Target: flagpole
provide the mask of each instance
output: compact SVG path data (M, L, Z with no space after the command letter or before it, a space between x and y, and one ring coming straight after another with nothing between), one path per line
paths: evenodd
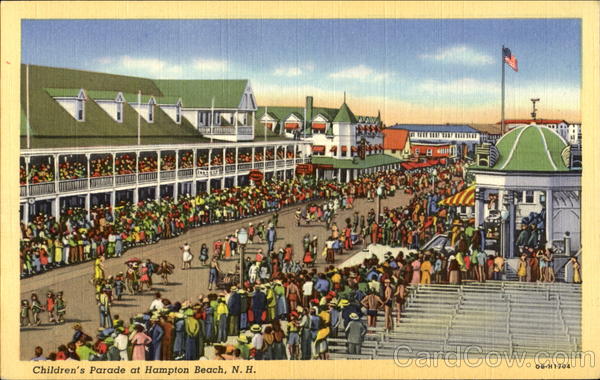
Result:
M141 90L139 90L138 93L138 109L137 128L137 145L141 145L141 135L140 137L141 129Z
M501 135L503 135L505 130L505 72L504 51L504 45L502 45L501 57L502 72L502 76L501 97Z
M266 125L263 124L264 137L264 141L267 142L267 129ZM268 106L265 106L265 114L268 118ZM273 130L274 132L274 128L273 126Z
M29 64L27 64L26 67L26 127L27 145L27 149L30 149L30 117L29 96Z

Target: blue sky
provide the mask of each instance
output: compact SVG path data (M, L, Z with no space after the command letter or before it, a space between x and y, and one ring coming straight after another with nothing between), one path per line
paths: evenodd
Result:
M23 62L27 63L159 78L248 78L252 82L259 104L300 104L306 95L313 95L319 105L338 106L346 90L349 105L359 113L375 114L380 108L387 122L493 122L499 119L501 45L507 45L520 62L518 74L507 67L507 117L527 117L530 97L540 97L540 117L578 118L581 65L580 21L572 19L446 20L337 20L25 20L22 25Z

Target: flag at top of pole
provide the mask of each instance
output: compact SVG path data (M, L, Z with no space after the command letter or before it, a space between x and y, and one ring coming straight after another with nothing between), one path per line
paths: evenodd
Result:
M518 62L516 57L512 55L512 54L509 48L504 47L503 50L503 54L504 62L510 66L515 72L518 72Z
M505 64L507 64L516 72L518 72L518 62L515 56L512 55L511 50L503 45L502 48L502 65L501 96L501 134L505 134Z

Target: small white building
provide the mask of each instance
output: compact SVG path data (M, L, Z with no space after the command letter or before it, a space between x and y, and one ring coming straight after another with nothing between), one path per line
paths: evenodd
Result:
M500 221L500 237L503 257L512 258L517 255L516 236L523 225L541 231L540 246L549 243L561 244L566 233L570 233L571 241L570 252L579 250L581 241L581 152L578 147L567 144L561 136L553 129L534 124L514 128L499 139L496 145L486 144L480 145L476 151L476 163L467 170L475 176L475 224L479 225L502 214L508 217Z

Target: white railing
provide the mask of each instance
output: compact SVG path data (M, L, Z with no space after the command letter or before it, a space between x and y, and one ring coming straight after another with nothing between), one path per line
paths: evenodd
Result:
M252 163L240 163L242 164L238 164L238 170L241 171L250 170L252 167Z
M236 171L236 166L235 164L225 165L225 173L235 173Z
M196 171L196 176L201 177L208 177L208 173L209 173L208 167L204 167L202 168L197 168Z
M253 130L252 127L238 127L238 135L251 135L253 134Z
M131 184L135 184L136 182L136 174L126 174L124 175L119 175L115 176L115 185L117 186Z
M55 193L56 191L54 182L46 182L48 183L30 184L29 187L29 195L32 196L50 194Z
M268 161L264 164L266 164L265 168L267 169L275 167L274 166L274 161Z
M88 182L87 177L83 179L67 180L59 181L59 192L68 192L73 191L86 190L88 187Z
M160 174L160 181L167 181L174 180L176 176L176 171L174 170L170 170L168 171L161 171Z
M223 172L223 168L222 166L218 166L216 167L211 167L210 170L210 175L213 176L221 175Z
M264 168L264 162L255 162L254 165L254 169L260 169Z
M94 177L90 178L90 187L93 189L109 187L113 186L114 177L112 176L106 176L104 177Z
M292 159L287 159L286 162L286 166L291 167L294 165L294 160Z
M138 181L139 183L143 183L156 182L158 177L158 173L156 172L147 172L143 173L139 173L138 176Z
M20 197L26 197L27 195L27 186L25 185L21 185L20 188Z
M231 127L213 127L211 132L211 127L203 127L197 128L199 132L205 135L236 135L236 127ZM237 135L252 135L253 131L253 128L249 126L237 126Z
M189 178L193 177L193 169L189 168L191 169L179 169L178 172L178 178Z

